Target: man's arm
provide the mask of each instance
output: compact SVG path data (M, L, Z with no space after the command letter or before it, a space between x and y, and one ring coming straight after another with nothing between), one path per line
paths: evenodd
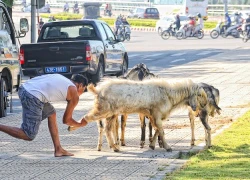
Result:
M64 113L63 119L63 123L69 126L80 127L85 126L87 123L84 118L81 122L79 122L75 121L72 117L74 109L78 103L79 99L79 96L77 95L77 91L76 87L72 86L69 86L67 96L67 105L66 109Z

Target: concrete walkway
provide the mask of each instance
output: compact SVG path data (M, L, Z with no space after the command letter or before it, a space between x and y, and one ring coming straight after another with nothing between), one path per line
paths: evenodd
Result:
M120 152L116 153L109 149L105 140L103 145L103 149L100 153L96 149L98 135L96 123L90 123L86 127L70 133L67 130L67 126L63 125L61 121L66 104L63 102L54 104L57 110L60 138L63 147L76 155L72 157L55 158L53 155L53 146L47 126L47 119L42 123L40 127L39 133L34 141L30 142L15 139L0 132L0 179L5 180L9 179L24 180L33 179L31 180L50 179L59 180L63 179L68 180L91 180L89 179L102 180L121 179L125 180L134 179L138 180L159 179L164 178L165 174L172 171L177 168L181 167L185 161L178 159L182 153L197 149L202 149L204 144L204 131L202 126L198 119L196 119L196 128L195 133L198 146L190 148L190 127L186 109L173 113L169 120L164 122L165 135L168 142L174 151L171 153L159 148L157 144L155 151L148 148L148 139L145 147L141 150L139 146L140 138L140 127L137 115L130 115L127 123L126 134L126 146L120 148ZM209 59L203 59L177 67L162 70L154 73L167 79L184 79L189 78L196 82L205 82L213 85L219 89L221 94L220 106L223 110L221 115L209 120L214 136L249 109L250 91L250 56L249 49L238 49L233 51L228 51L227 54L221 54L214 56ZM93 106L93 96L86 92L81 98L79 104L74 113L74 118L79 119ZM21 120L21 113L9 115L5 118L0 119L1 124L16 126L20 126Z

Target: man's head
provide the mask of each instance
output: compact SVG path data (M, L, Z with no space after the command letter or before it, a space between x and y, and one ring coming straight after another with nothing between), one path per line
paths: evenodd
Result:
M76 86L77 87L77 91L79 96L85 91L87 84L88 86L88 81L86 77L80 74L73 74L71 78L71 79Z

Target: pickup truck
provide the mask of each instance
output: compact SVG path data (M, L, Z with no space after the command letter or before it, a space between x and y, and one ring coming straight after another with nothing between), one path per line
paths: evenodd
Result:
M9 109L12 113L12 94L18 87L21 81L21 70L18 58L19 50L19 42L18 38L24 37L28 31L28 20L25 18L20 19L20 31L17 32L13 22L5 4L0 0L0 118L6 116Z
M122 42L114 34L110 27L104 21L85 19L83 20L57 21L44 24L40 32L37 43L27 44L22 44L20 48L20 62L23 74L30 77L30 78L44 74L57 73L61 74L69 78L74 74L79 73L85 75L89 80L91 82L95 84L99 82L104 75L113 75L117 76L122 75L128 70L128 55Z

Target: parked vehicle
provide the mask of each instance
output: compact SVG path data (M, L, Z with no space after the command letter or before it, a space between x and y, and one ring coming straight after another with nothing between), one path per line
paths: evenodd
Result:
M172 24L170 24L169 28L167 30L163 31L161 35L162 39L166 40L169 39L170 36L176 36L176 29L174 25Z
M172 23L175 22L175 15L167 15L169 16L165 16L156 22L156 31L157 31L159 35L161 35L163 31L167 30ZM180 20L181 24L182 25L187 23L189 19L186 15L179 15Z
M121 42L122 41L126 40L129 41L131 37L130 33L131 34L130 26L128 25L122 25L124 24L120 25L117 31L117 36L120 40L121 38Z
M176 38L180 40L182 39L186 39L188 37L195 37L199 39L202 39L204 37L204 33L202 29L198 29L195 31L197 32L192 35L192 33L190 29L188 28L188 24L184 24L186 25L182 25L178 31L176 33Z
M12 92L16 90L19 86L21 81L20 65L18 60L19 46L19 42L18 38L24 37L28 31L28 26L29 28L28 22L26 18L20 18L20 29L17 33L14 24L10 16L4 3L0 0L0 28L1 26L0 35L0 46L1 50L0 63L0 118L6 116L8 108L12 113Z
M139 18L146 19L159 19L160 15L158 10L157 8L147 7L141 7L137 8L133 9L135 10L130 11L130 14L126 17L131 18L137 18L141 19Z
M100 81L104 75L115 75L117 76L122 75L127 71L129 62L126 50L120 39L116 37L110 27L104 21L94 20L83 19L85 20L61 21L50 22L43 25L36 44L22 44L20 48L20 57L24 57L20 61L23 74L32 78L43 74L58 73L70 78L74 74L79 73L85 75L89 80L91 82L95 84Z

